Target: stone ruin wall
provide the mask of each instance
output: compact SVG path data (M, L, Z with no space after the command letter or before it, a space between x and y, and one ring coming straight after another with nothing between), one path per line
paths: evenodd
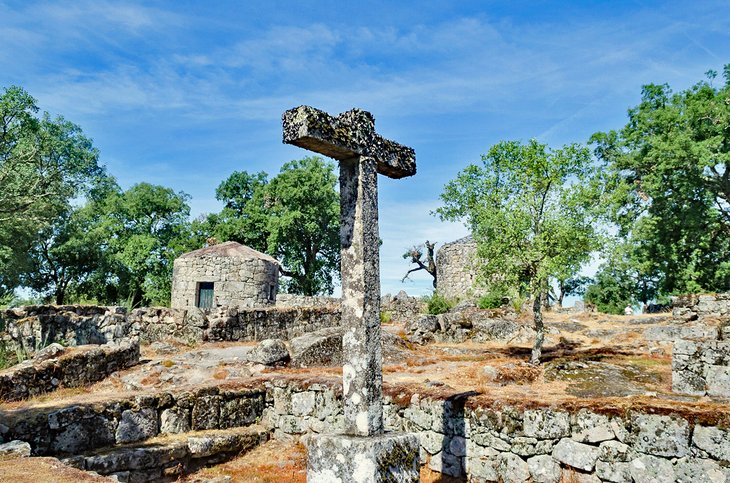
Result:
M475 287L476 279L476 272L472 265L477 252L476 242L469 236L456 241L442 245L436 255L436 261L438 285L437 289L439 293L448 299L461 299L477 297L483 291Z
M672 391L679 393L700 396L721 397L730 398L730 294L705 294L672 297L672 317L677 326L683 329L674 341L672 355Z
M269 305L275 302L278 287L279 265L266 259L208 255L198 257L181 257L174 261L171 307L176 308L195 307L196 301L198 282L214 282L214 306L230 306L251 307Z
M136 341L151 342L170 338L184 342L221 341L257 341L269 338L290 339L316 330L340 326L340 306L274 308L261 308L220 307L208 310L197 309L139 308L128 312L124 307L87 306L83 305L59 306L42 306L30 306L0 311L0 340L7 350L14 351L19 349L30 354L47 345L55 342L65 346L76 346L90 344L120 343L124 341Z
M637 405L620 408L610 405L604 409L589 406L589 401L575 401L564 407L548 407L536 401L525 407L467 397L418 395L387 385L384 406L385 427L390 431L413 431L419 436L421 463L440 473L474 482L519 481L555 482L562 481L705 481L722 482L730 478L730 435L727 414ZM30 442L34 456L68 456L66 463L107 474L122 470L123 457L116 461L103 455L74 456L100 447L143 440L161 434L182 433L193 430L233 428L258 422L273 438L290 441L311 433L330 433L342 431L344 421L340 381L309 382L274 378L249 388L213 387L174 392L163 392L63 408L49 407L0 414L0 441L21 440ZM136 471L161 472L171 464L164 445L139 460L146 463Z

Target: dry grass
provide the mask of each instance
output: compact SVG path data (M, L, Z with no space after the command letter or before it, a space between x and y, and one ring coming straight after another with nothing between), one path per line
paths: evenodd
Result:
M289 443L275 440L271 440L247 453L228 462L210 468L206 468L185 477L183 482L190 482L222 476L230 476L232 483L277 483L281 482L294 483L306 483L306 449L299 443Z
M0 459L0 481L19 483L38 483L42 482L55 483L108 483L114 480L96 475L64 465L57 459L48 457L34 457L28 458Z

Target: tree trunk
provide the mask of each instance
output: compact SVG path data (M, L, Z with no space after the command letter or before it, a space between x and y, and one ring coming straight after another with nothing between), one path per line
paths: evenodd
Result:
M61 288L57 288L55 292L55 304L58 305L62 305L64 304L65 296L65 290Z
M544 337L544 327L542 315L542 300L545 295L542 291L535 294L533 305L533 310L534 328L536 333L535 340L531 355L530 363L534 365L539 365L541 356Z

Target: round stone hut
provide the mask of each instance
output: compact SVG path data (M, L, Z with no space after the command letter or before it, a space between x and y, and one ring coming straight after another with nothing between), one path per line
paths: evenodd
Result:
M276 299L279 271L279 262L270 256L236 242L225 242L200 249L182 255L174 261L171 304L173 308L198 307L204 309L222 306L252 307L274 304Z
M441 246L436 255L436 262L438 286L438 293L449 299L458 299L473 298L479 296L483 290L475 287L476 271L473 266L477 251L477 244L471 235Z

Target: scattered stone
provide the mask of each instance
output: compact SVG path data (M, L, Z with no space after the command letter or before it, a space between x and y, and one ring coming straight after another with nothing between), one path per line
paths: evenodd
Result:
M248 354L248 360L252 362L270 366L285 364L290 358L289 353L284 342L280 339L265 339L257 344Z
M30 444L24 441L18 440L14 440L7 443L0 444L0 456L7 457L5 456L16 457L29 457L31 454L31 448Z
M342 329L338 328L330 328L317 331L294 338L290 341L291 353L291 366L296 367L331 366L342 365Z
M150 349L156 353L162 355L169 355L174 354L178 352L178 348L174 345L168 342L160 341L156 341L150 344Z

